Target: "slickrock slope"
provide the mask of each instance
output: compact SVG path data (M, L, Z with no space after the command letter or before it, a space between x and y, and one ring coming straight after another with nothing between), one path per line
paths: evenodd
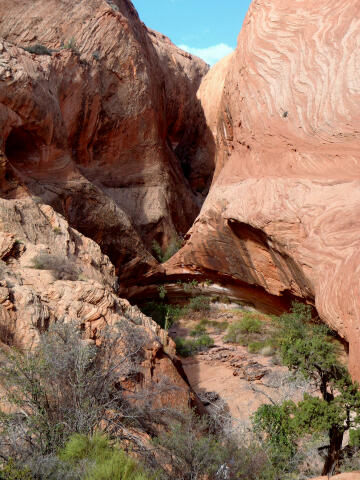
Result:
M37 342L39 335L51 323L61 319L78 323L87 338L96 342L100 341L104 328L119 324L134 334L138 341L136 358L140 375L137 382L130 386L135 389L152 388L163 381L168 387L156 397L163 405L183 407L189 404L195 405L198 401L186 382L179 362L175 355L175 346L164 331L152 320L115 294L117 280L114 267L95 242L68 226L67 221L49 206L27 200L0 200L0 342L21 348L29 348ZM131 379L125 379L129 388Z
M280 0L253 0L238 41L238 47L230 62L217 121L218 162L216 177L200 215L189 233L187 245L165 266L169 275L189 273L220 280L238 291L238 295L269 310L276 304L287 306L291 298L301 298L315 305L321 317L325 321L350 343L350 368L355 377L360 381L360 274L360 181L360 77L357 72L360 61L360 4L354 0L342 3L334 0L287 2ZM215 83L213 96L218 95Z
M83 0L76 2L69 0L36 0L29 3L16 0L0 2L0 121L1 195L6 198L20 198L30 195L38 196L67 218L71 226L96 241L113 262L122 280L134 278L156 263L149 252L154 239L165 245L176 233L185 233L198 213L203 197L198 193L209 185L213 169L211 156L200 153L196 146L195 136L207 128L200 103L196 98L196 90L208 67L204 62L181 51L162 35L146 30L129 0ZM30 54L21 49L35 44L41 44L54 51L51 56Z

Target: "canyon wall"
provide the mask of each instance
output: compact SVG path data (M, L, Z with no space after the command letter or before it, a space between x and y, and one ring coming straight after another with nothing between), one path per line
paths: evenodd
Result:
M357 72L360 62L360 5L354 0L343 2L332 0L287 2L282 0L253 0L238 39L238 46L231 59L210 70L199 90L206 99L222 97L216 113L203 104L217 146L215 178L202 210L188 234L186 246L165 265L167 276L186 274L218 280L239 297L269 311L278 311L289 306L292 299L302 299L316 306L319 316L349 342L351 371L360 381L360 275L360 181L360 77Z
M1 194L3 198L19 198L37 196L67 218L71 226L96 241L113 262L122 282L136 278L156 263L151 254L153 240L165 246L174 236L187 232L198 212L210 184L214 166L211 142L197 147L197 139L206 135L207 125L196 94L201 78L209 68L203 61L179 49L161 34L149 30L141 22L131 2L126 0L83 0L75 3L70 0L36 0L30 4L17 0L0 2L0 122ZM38 43L50 50L51 55L37 55L26 52L22 47L32 47Z
M151 252L154 239L164 246L176 236L187 231L198 213L209 187L214 169L212 142L197 145L197 139L206 136L207 126L200 101L196 97L197 87L209 68L203 61L179 49L164 36L148 29L140 20L131 2L127 0L36 0L32 2L15 1L0 1L0 347L13 346L28 348L36 343L41 332L58 319L77 322L89 340L100 342L103 329L119 324L128 325L144 343L136 358L141 375L133 388L153 387L164 381L169 385L161 399L162 405L182 407L200 404L188 385L175 351L175 345L158 325L117 295L119 284L134 282L157 263Z

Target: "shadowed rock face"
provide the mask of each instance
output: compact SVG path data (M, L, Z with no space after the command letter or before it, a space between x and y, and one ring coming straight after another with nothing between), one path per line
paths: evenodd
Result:
M286 2L282 0L253 0L238 40L238 46L229 64L224 85L213 80L218 73L215 66L205 78L207 95L219 96L218 84L223 98L217 115L211 114L211 129L216 131L216 178L200 214L188 235L187 245L166 265L167 275L174 275L183 272L220 280L239 290L239 295L270 310L281 302L285 308L291 298L299 298L315 305L322 319L350 343L350 368L356 378L360 380L360 305L359 301L360 229L360 150L360 78L358 74L360 30L360 6L357 1L339 2L334 0Z
M123 281L136 278L156 263L149 252L154 239L165 245L176 233L186 233L198 212L213 175L213 158L196 147L196 138L207 130L201 105L196 99L196 90L208 67L204 62L178 49L164 36L148 30L140 21L130 1L83 0L75 3L69 0L36 0L29 5L17 0L0 2L0 123L1 195L6 198L17 198L30 195L37 195L65 216L73 227L95 240L112 260ZM32 55L19 47L41 44L53 50L52 56Z
M40 333L47 329L49 324L61 319L66 322L74 322L80 326L85 338L97 343L102 341L104 329L112 329L119 324L124 331L132 332L138 339L137 362L138 376L133 380L126 378L127 386L135 390L148 389L162 382L168 383L168 388L158 392L155 400L164 406L176 406L180 408L190 405L202 407L199 401L188 385L179 360L175 355L175 344L157 324L115 293L117 281L114 266L96 243L69 226L68 222L48 205L37 203L30 199L12 200L0 199L0 355L5 345L15 346L21 349L30 348L38 342Z

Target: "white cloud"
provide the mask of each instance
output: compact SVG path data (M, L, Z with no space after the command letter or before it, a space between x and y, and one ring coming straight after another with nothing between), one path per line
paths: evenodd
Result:
M221 42L220 44L204 48L194 48L184 44L178 46L180 48L201 58L208 64L212 65L218 61L225 56L231 53L234 49L228 45Z

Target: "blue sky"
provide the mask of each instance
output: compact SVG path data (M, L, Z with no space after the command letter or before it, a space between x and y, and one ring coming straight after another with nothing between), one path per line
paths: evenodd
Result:
M132 0L134 5L138 12L141 19L147 26L168 36L175 44L188 51L203 58L208 64L213 64L229 53L236 47L237 37L250 4L251 0L148 0Z

